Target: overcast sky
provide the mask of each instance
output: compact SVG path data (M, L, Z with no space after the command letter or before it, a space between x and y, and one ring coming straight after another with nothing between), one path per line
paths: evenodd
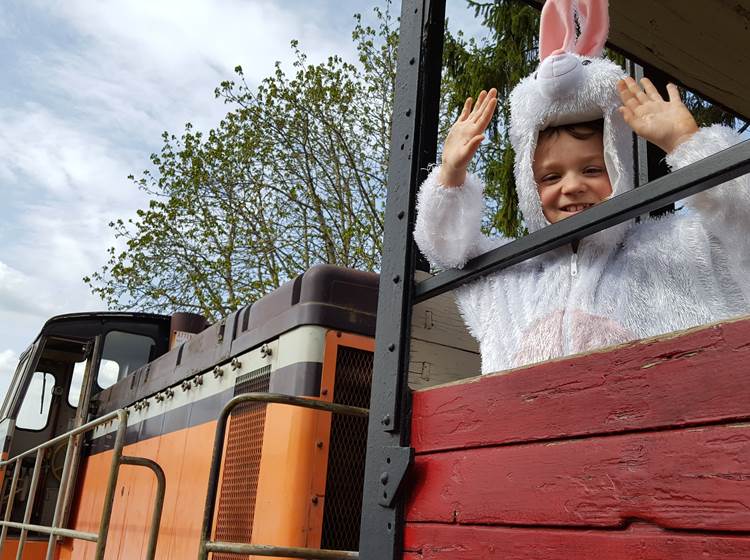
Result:
M2 0L0 19L0 73L3 77L0 89L0 351L0 396L4 393L18 357L49 317L62 313L104 309L100 300L91 294L80 278L99 269L106 261L106 248L115 243L107 223L118 218L128 218L148 201L126 177L148 167L150 154L161 149L161 131L180 132L187 121L204 130L216 125L227 109L213 97L213 89L224 79L231 78L238 63L252 85L271 73L275 61L291 62L290 40L296 38L313 63L337 53L353 60L351 33L355 11L370 15L373 5L384 5L383 1L215 0ZM452 20L475 26L463 0L448 2Z

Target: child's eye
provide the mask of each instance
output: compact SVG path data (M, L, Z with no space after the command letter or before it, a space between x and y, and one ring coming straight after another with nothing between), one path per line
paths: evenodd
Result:
M557 174L549 174L540 178L538 182L543 185L556 183L555 182L561 177Z
M603 169L599 167L592 166L584 169L584 173L588 175L598 175L602 173L603 173Z

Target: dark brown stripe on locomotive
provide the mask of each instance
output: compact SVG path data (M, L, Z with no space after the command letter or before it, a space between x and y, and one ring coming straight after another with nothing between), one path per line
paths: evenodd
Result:
M237 378L235 385L223 391L183 406L179 407L129 426L126 431L126 446L135 443L183 429L193 427L217 419L223 407L233 396L247 392L240 387L249 374ZM271 372L269 391L296 396L319 396L321 379L322 364L318 362L298 362ZM88 446L88 454L93 455L113 448L115 434L114 432L92 440ZM250 372L251 378L257 377L254 372Z

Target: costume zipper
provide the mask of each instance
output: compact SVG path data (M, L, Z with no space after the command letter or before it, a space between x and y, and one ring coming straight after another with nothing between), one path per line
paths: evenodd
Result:
M570 342L568 339L568 335L570 332L570 317L568 309L571 296L570 291L568 294L567 300L563 309L562 326L563 333L562 337L563 349L564 355L568 355L571 351L570 346ZM570 289L572 292L573 286L573 282L578 273L578 244L575 244L571 247L572 251L570 265L570 270L571 282Z

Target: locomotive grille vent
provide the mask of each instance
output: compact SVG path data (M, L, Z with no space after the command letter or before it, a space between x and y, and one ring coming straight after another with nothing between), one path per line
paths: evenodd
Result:
M362 496L362 487L364 478L367 428L367 418L333 414L332 418L321 549L358 550ZM337 354L334 396L334 403L369 408L373 360L373 352L339 346Z
M251 539L261 457L266 412L265 403L246 403L238 406L231 412L227 434L227 439L216 527L216 540L243 543L249 543ZM235 384L234 396L254 392L267 392L269 388L271 367L268 365L238 377ZM248 559L249 556L215 553L214 560L229 560Z

